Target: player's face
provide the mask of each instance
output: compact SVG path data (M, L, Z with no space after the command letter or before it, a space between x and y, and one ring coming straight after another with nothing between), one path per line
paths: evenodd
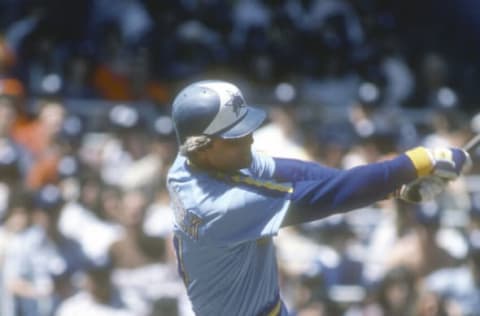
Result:
M251 134L242 138L234 139L228 139L214 138L211 146L208 150L208 159L212 168L221 171L233 171L248 167L250 166L252 159L251 146L253 142L253 138Z

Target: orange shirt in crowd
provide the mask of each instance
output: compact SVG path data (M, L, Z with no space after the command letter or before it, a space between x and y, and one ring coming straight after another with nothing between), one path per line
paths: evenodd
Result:
M97 67L94 73L93 80L93 84L102 97L114 101L136 100L138 97L133 90L131 80L126 76L116 73L103 64ZM166 103L169 101L170 96L168 92L168 88L156 81L148 81L145 86L142 97L152 100L161 104Z

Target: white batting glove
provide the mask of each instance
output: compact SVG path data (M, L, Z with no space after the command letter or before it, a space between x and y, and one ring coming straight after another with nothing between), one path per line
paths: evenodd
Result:
M454 180L462 173L463 173L470 168L472 163L469 154L465 150L457 148L437 148L433 149L429 149L430 154L433 162L433 169L432 174L441 178L448 180Z
M414 203L418 203L433 200L437 196L444 191L446 186L449 183L444 178L437 176L426 176L418 179L406 185L403 185L397 197L403 200Z

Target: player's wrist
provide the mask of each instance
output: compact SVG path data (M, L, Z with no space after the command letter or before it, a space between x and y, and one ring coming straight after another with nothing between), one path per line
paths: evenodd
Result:
M405 155L409 158L413 165L417 173L417 177L421 177L425 176L430 175L433 169L434 165L434 161L429 150L425 147L419 146L405 152Z

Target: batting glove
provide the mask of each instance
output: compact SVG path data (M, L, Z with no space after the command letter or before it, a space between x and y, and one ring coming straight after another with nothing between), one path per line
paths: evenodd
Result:
M418 179L406 185L403 185L398 193L397 197L405 201L413 203L417 203L429 201L434 199L438 195L443 192L445 188L448 183L445 179L437 176L426 176Z
M457 179L459 175L468 171L472 164L471 158L465 150L457 148L441 148L429 149L422 147L418 147L406 152L406 154L412 161L416 169L419 178L406 185L402 186L397 196L403 200L417 203L431 200L444 190L449 181Z
M456 179L460 174L465 172L470 168L472 163L469 155L465 150L457 148L442 148L428 149L424 147L418 147L406 152L406 155L410 158L416 169L418 177L431 176L436 176L445 180L450 181Z

